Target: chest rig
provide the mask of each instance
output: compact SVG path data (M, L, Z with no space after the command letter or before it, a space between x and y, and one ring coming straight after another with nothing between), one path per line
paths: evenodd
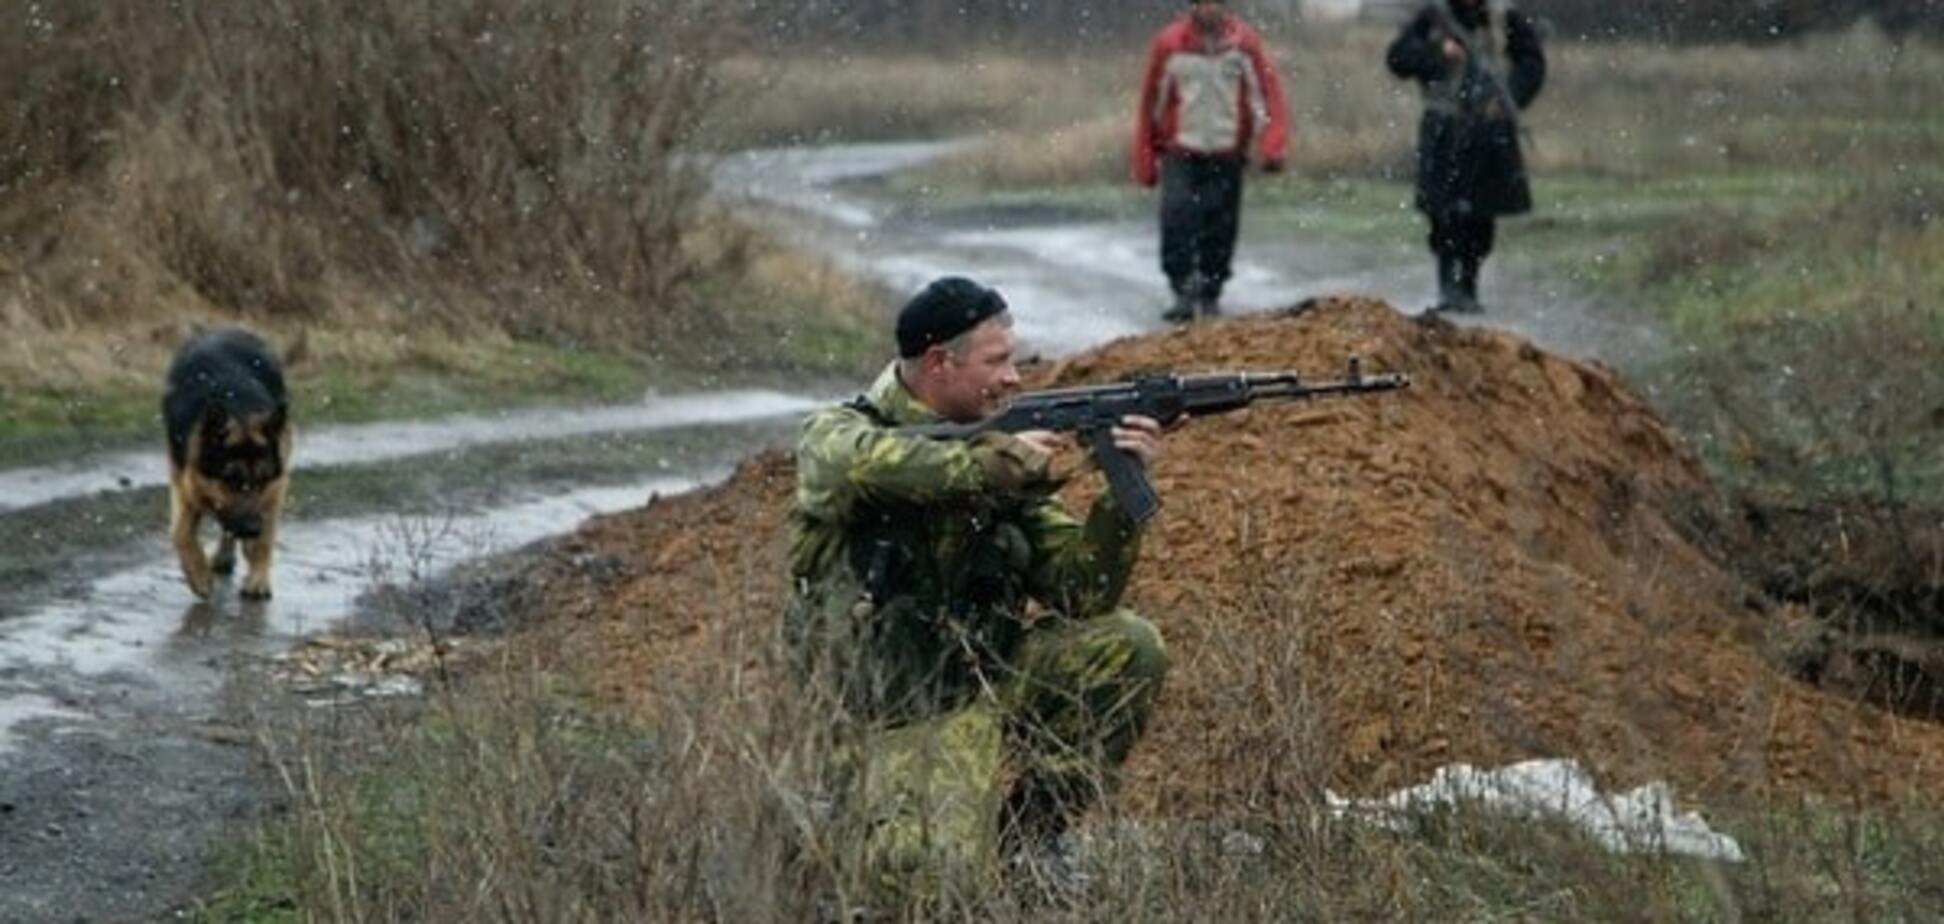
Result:
M1026 511L1024 501L994 493L943 504L917 504L894 502L859 503L852 511L846 535L847 559L867 599L880 604L897 597L909 597L923 609L966 619L981 610L1015 611L1025 603L1032 548L1022 524ZM883 428L895 426L893 421L861 395L848 404Z
M902 649L907 653L934 652L947 673L976 669L981 661L1008 658L1023 634L1021 618L1026 605L1033 550L1024 524L1026 502L994 492L939 504L888 502L860 503L853 508L845 532L845 557L861 592L860 608L871 611L873 632L880 644ZM878 425L891 428L895 422L861 396L848 404Z

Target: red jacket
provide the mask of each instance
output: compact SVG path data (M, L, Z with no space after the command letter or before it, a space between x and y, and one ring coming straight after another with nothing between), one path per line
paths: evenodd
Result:
M1133 179L1145 186L1158 181L1158 157L1170 151L1243 155L1253 140L1260 162L1279 162L1283 159L1289 129L1286 106L1277 72L1258 34L1236 16L1225 14L1213 49L1204 49L1191 13L1180 16L1158 32L1151 44L1142 83L1132 156Z

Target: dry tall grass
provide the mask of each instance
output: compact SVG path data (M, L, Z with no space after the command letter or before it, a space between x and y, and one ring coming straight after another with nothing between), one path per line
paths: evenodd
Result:
M0 177L10 192L0 215L5 315L28 330L59 331L214 316L271 323L373 317L373 302L407 303L401 326L476 324L525 336L632 336L695 270L681 243L701 187L673 155L711 105L711 63L727 37L718 5L692 0L578 1L542 6L506 0L345 5L316 0L164 4L109 2L31 8L28 25L0 40L0 81L18 117L0 122Z
M735 639L699 685L661 689L659 718L645 728L611 723L577 706L579 680L544 654L506 647L494 662L459 665L419 709L355 708L274 720L264 741L291 808L231 859L229 883L201 910L204 921L260 920L272 912L313 921L840 921L839 910L855 911L816 770L828 753L827 719L755 677L762 643ZM1206 744L1250 757L1231 766L1255 769L1244 798L1218 805L1181 806L1167 822L1116 817L1109 802L1082 830L1080 851L1095 881L1073 906L1050 906L1030 887L887 908L850 920L1131 921L1541 920L1552 921L1775 920L1841 921L1920 920L1944 893L1934 851L1944 846L1944 807L1750 803L1709 806L1710 820L1739 838L1751 859L1740 865L1654 854L1614 855L1566 824L1509 820L1477 805L1410 813L1400 834L1333 813L1322 798L1337 700L1332 677L1304 674L1306 582L1301 573L1259 574L1249 605L1287 622L1293 634L1267 651L1210 645L1213 656L1180 668L1205 672L1233 695L1223 706L1255 717L1256 735ZM725 549L731 573L740 553Z

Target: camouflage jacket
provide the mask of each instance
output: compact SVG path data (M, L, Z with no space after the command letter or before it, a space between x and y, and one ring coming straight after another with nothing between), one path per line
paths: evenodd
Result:
M1116 608L1139 550L1138 530L1104 493L1081 524L1051 495L1057 484L1046 474L1045 461L1010 435L989 433L969 442L901 436L889 428L939 420L902 385L893 362L859 401L818 412L806 420L797 451L797 479L790 550L794 593L784 617L784 639L799 673L837 684L842 700L855 716L874 719L918 718L964 703L1007 666L1026 630L1028 600L1039 601L1047 619L1088 618Z

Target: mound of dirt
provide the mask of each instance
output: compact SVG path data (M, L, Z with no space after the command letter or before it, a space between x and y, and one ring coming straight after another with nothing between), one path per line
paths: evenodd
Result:
M1233 811L1244 799L1318 785L1366 795L1423 780L1436 767L1458 761L1492 765L1531 757L1578 757L1615 785L1668 777L1692 797L1727 791L1887 798L1944 784L1944 729L1822 693L1774 667L1772 619L1753 608L1761 594L1689 538L1734 529L1700 512L1713 491L1702 469L1663 422L1607 368L1555 357L1510 334L1403 317L1379 301L1333 298L1277 315L1236 319L1126 340L1034 372L1037 386L1109 381L1142 369L1284 369L1334 376L1347 355L1363 356L1367 369L1409 371L1413 388L1373 397L1256 408L1185 425L1151 473L1166 506L1152 527L1128 602L1163 628L1174 663L1159 715L1132 764L1126 799L1136 811ZM619 556L626 575L614 584L561 581L541 633L550 652L597 667L601 696L629 709L652 713L665 680L740 673L757 681L784 587L781 535L794 473L785 455L751 459L723 486L589 522L559 547L563 556ZM1071 488L1076 505L1099 486L1091 477Z

